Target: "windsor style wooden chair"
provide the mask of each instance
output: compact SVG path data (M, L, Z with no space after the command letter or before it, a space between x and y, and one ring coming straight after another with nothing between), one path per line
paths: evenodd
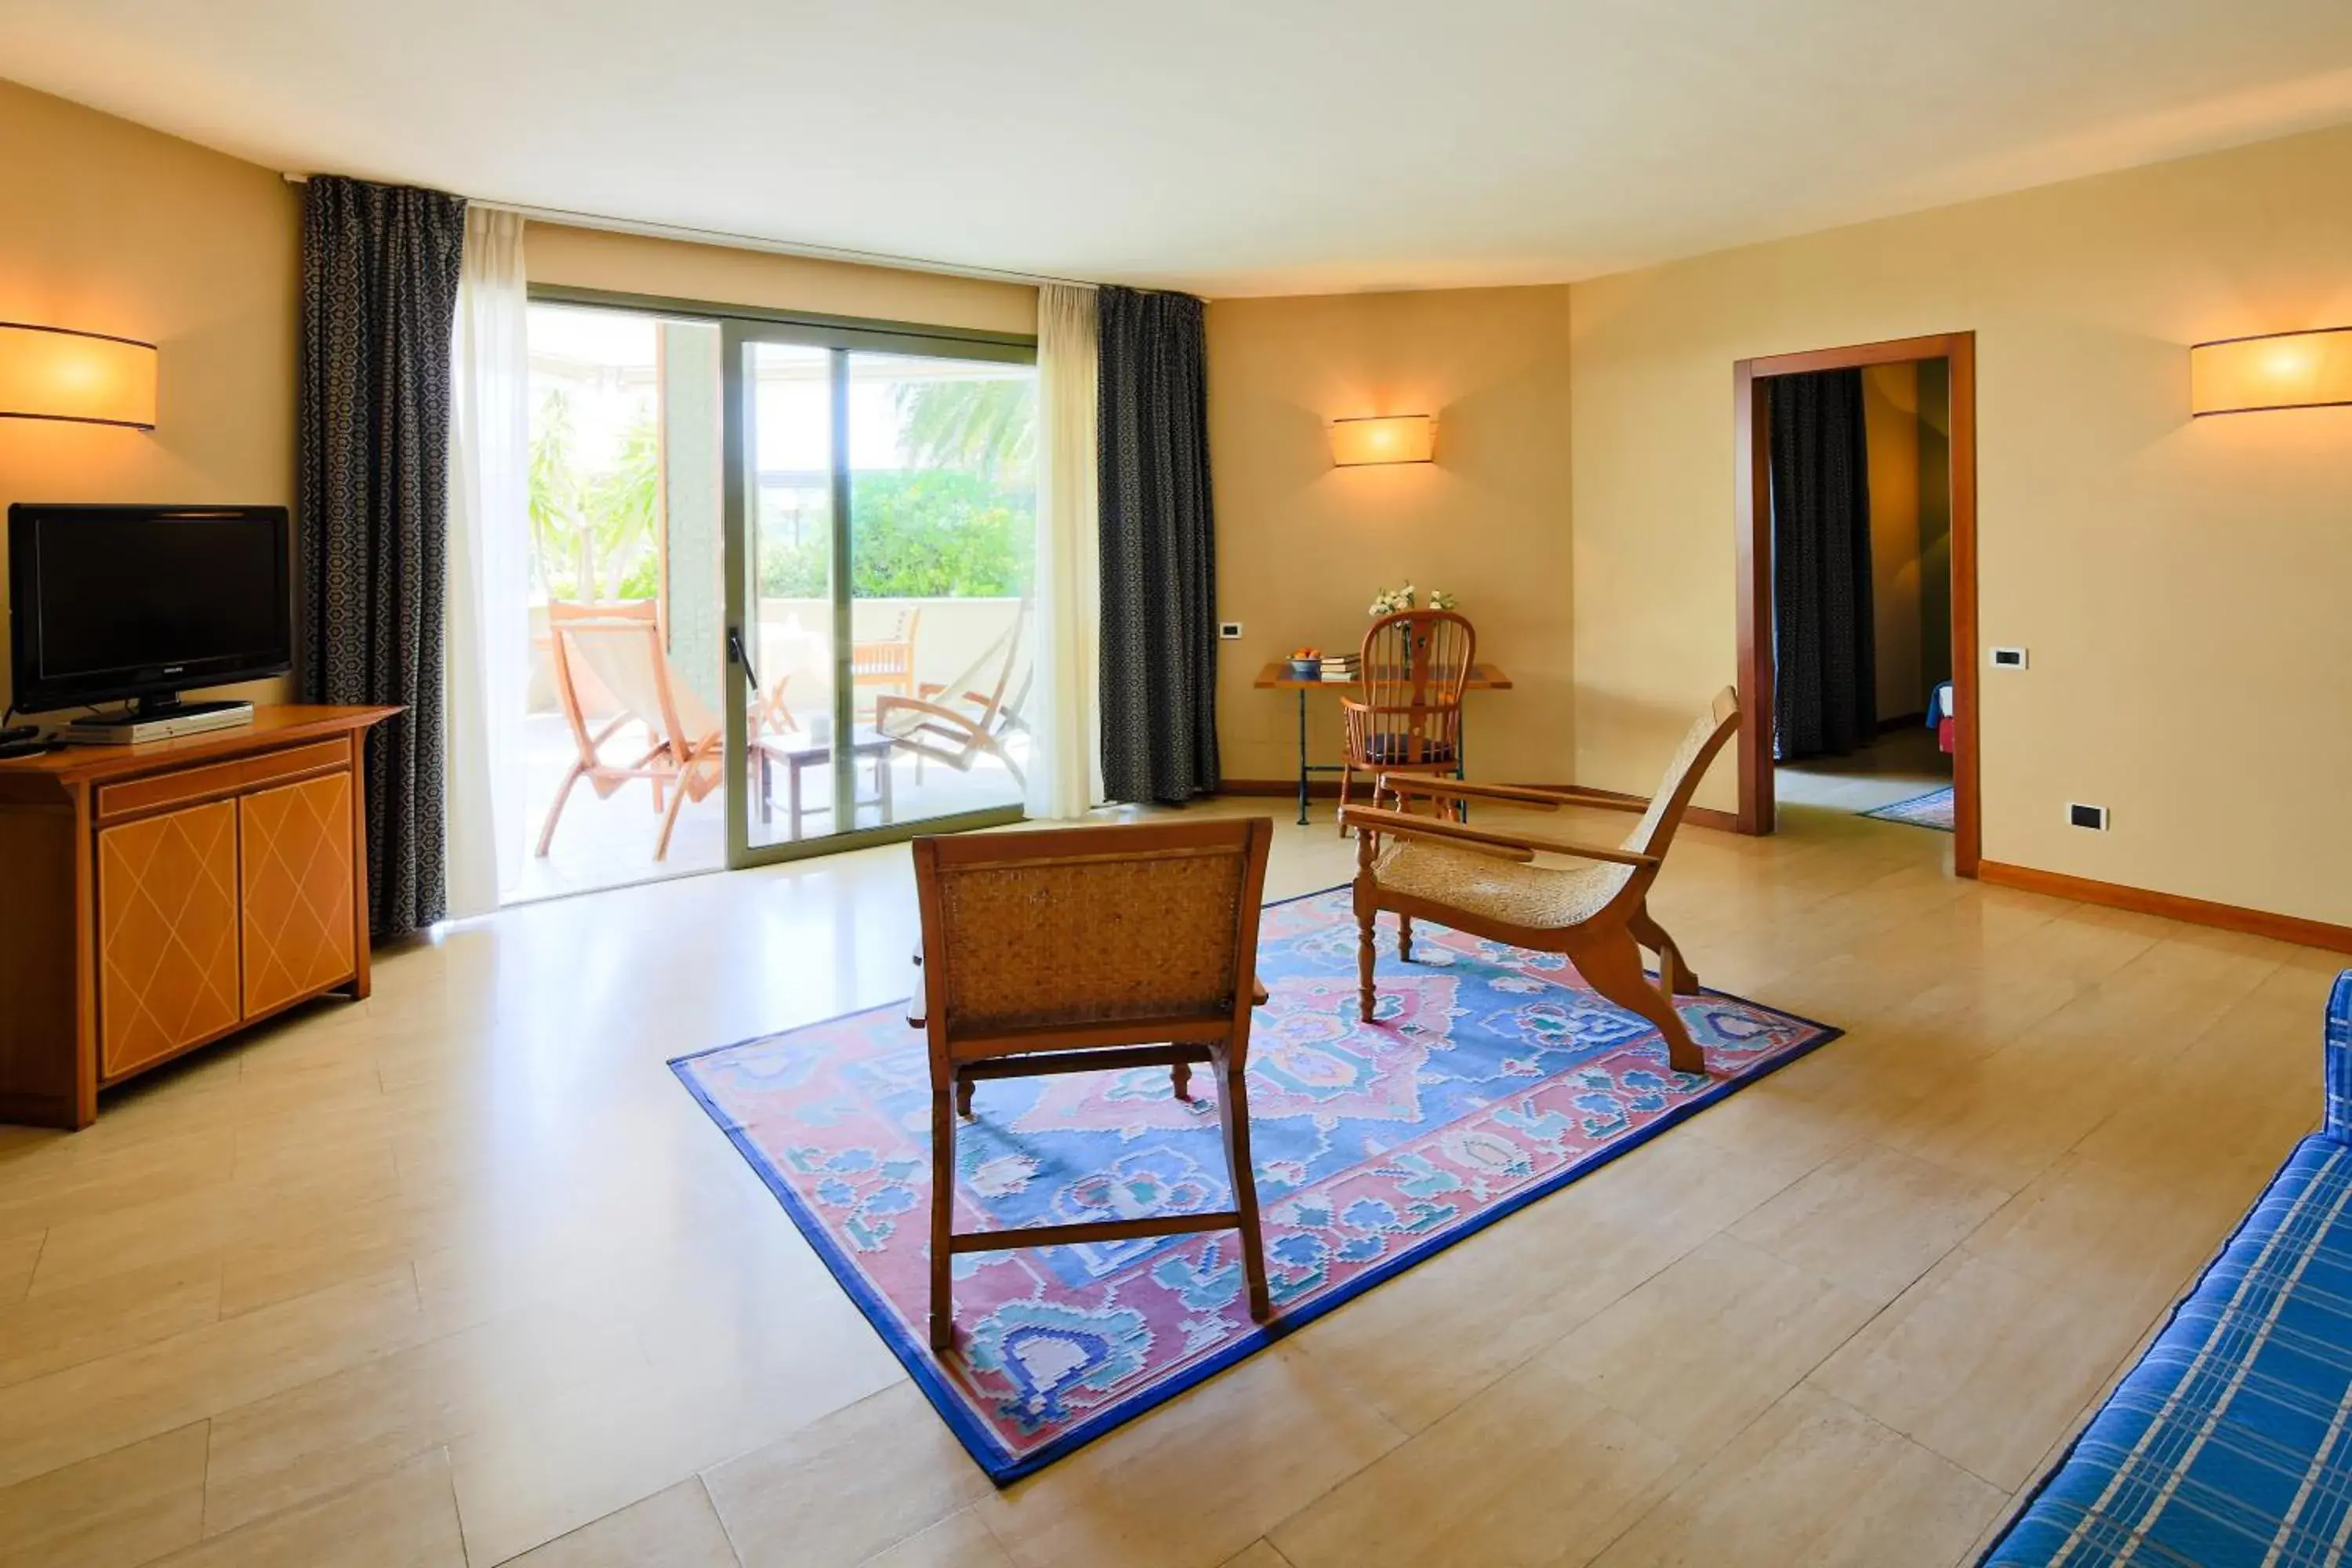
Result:
M1469 620L1452 611L1412 610L1387 615L1371 623L1361 646L1359 667L1363 699L1342 698L1344 737L1339 802L1345 814L1357 772L1399 776L1458 774L1462 754L1462 701L1475 658L1475 633ZM1372 805L1381 804L1377 785Z

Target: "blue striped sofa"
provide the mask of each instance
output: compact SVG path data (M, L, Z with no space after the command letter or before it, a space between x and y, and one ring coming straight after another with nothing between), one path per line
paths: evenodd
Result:
M2158 1568L2272 1564L2293 1568L2352 1560L2352 970L2337 976L2326 1018L2326 1126L2301 1142L2157 1338L1981 1561L1990 1568L2137 1563Z

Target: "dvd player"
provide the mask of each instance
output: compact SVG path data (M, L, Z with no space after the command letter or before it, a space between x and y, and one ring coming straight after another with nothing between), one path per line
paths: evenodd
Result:
M137 744L243 726L251 722L254 713L253 704L244 701L211 701L184 704L161 712L132 710L121 713L90 716L73 721L55 738L75 744Z

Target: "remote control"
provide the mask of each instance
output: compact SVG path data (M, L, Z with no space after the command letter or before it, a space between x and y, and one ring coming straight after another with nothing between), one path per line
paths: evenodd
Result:
M52 743L38 738L37 734L32 737L7 741L0 741L0 760L5 760L42 754L53 749Z

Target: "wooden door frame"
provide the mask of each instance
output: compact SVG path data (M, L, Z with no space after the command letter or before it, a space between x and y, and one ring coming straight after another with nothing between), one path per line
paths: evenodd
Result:
M1771 527L1769 474L1769 434L1766 400L1756 395L1757 382L1780 375L1942 358L1948 364L1952 680L1955 703L1955 873L1975 878L1980 856L1979 773L1978 742L1976 414L1975 333L1965 331L1739 360L1734 365L1738 673L1741 710L1738 737L1738 832L1760 835L1774 832L1775 810L1771 724L1776 703L1769 626L1772 623Z

